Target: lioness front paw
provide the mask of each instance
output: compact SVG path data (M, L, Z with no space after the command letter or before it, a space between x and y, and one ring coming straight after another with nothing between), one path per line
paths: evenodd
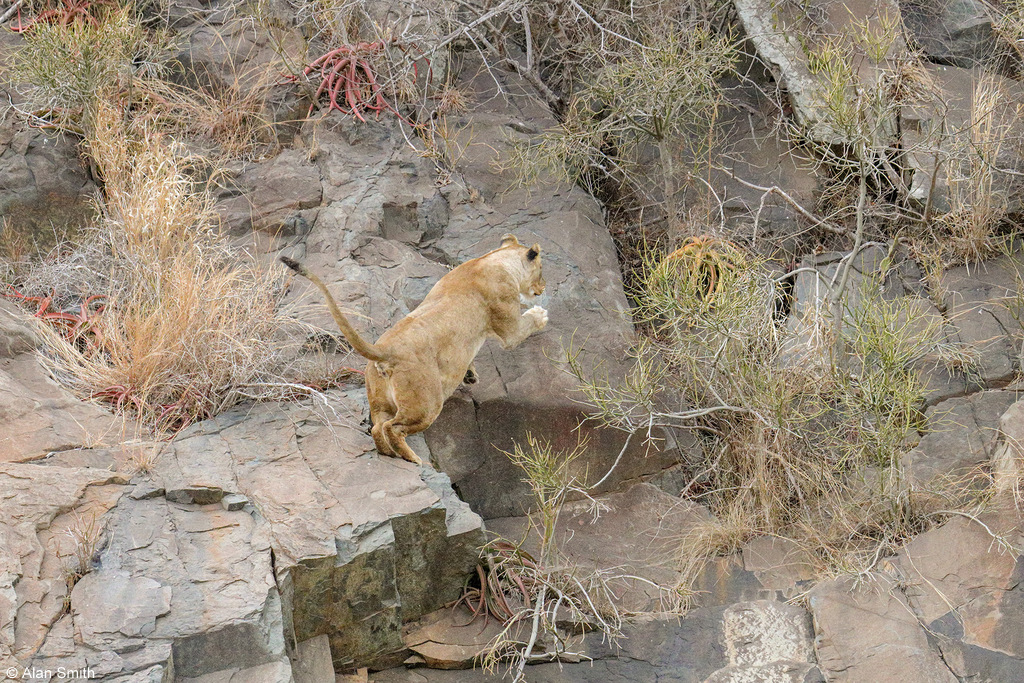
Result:
M539 330L544 328L548 322L548 312L543 308L539 306L534 306L526 311L523 315L532 318L536 329Z

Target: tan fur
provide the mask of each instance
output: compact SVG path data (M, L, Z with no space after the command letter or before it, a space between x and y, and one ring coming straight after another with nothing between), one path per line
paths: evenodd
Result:
M323 282L298 262L282 257L284 263L313 282L325 295L329 309L343 334L357 352L369 359L365 374L375 445L382 454L397 455L416 464L422 461L406 443L406 437L426 429L438 417L445 401L461 382L473 383L477 380L472 361L487 337L496 337L505 348L514 348L531 334L544 328L547 322L547 310L537 306L521 312L520 295L540 295L545 289L539 246L525 247L513 236L506 235L498 249L458 266L439 280L418 307L381 336L375 344L368 344L343 316Z

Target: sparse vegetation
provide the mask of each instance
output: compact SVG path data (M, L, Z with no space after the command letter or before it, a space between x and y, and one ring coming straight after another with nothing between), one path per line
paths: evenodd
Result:
M651 256L634 315L649 330L636 347L636 366L621 384L587 374L579 349L568 349L567 367L581 382L582 389L598 420L629 432L651 433L651 427L698 429L704 436L704 460L682 494L710 506L715 518L682 538L683 595L708 556L734 550L753 535L789 535L813 552L825 571L868 569L882 546L890 550L926 525L930 513L949 503L942 493L911 489L900 468L902 455L916 442L924 393L913 366L938 347L937 331L916 316L913 301L887 296L878 280L870 278L845 302L840 320L831 317L828 301L818 315L823 330L791 329L775 315L778 282L757 258L740 259L729 253L729 267L716 271L721 281L709 294L707 278L693 277L679 260Z
M44 357L52 372L81 395L138 415L143 423L172 431L221 411L244 399L281 397L281 386L266 387L271 378L281 383L282 356L288 349L276 335L296 324L278 309L282 280L243 253L228 248L220 239L209 199L187 174L189 159L175 152L170 142L144 125L124 127L122 113L109 104L99 105L94 131L86 143L104 182L104 196L100 206L101 221L77 249L34 275L37 289L43 276L61 279L51 287L61 302L76 301L86 293L103 296L104 308L88 316L88 325L63 326L46 335L47 351Z
M597 630L610 640L620 637L623 616L617 607L613 584L615 577L610 572L586 571L574 566L559 552L556 529L558 518L567 495L574 494L589 498L586 484L572 474L574 461L584 452L587 443L583 442L570 452L561 452L528 434L525 446L516 442L512 451L504 453L526 474L524 480L531 488L537 511L530 518L529 534L534 536L540 550L536 557L522 549L525 540L515 543L501 538L482 548L482 562L478 569L479 586L467 589L463 599L473 610L473 617L497 618L504 627L489 645L481 665L492 672L506 663L514 681L523 681L526 664L578 656L569 651L569 639L574 633ZM592 500L597 515L600 511L599 502Z
M100 517L93 513L87 516L74 510L72 523L65 529L62 537L57 537L54 551L61 562L61 566L66 588L62 612L67 612L71 605L71 594L74 587L85 575L92 571L104 532L104 525Z
M603 63L593 80L578 89L566 103L558 128L544 132L536 142L520 144L509 162L518 169L523 183L532 182L538 174L548 172L599 193L601 184L610 181L625 192L644 194L642 188L650 179L643 167L650 163L645 157L648 145L657 148L662 199L672 225L677 214L677 181L708 167L706 157L711 148L717 112L722 99L721 77L730 69L736 56L731 39L714 34L700 25L688 26L669 24L638 38L643 42L630 45L622 54Z

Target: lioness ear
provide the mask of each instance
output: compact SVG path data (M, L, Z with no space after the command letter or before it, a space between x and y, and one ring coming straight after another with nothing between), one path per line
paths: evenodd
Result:
M527 261L533 261L539 256L540 252L540 245L535 243L533 246L531 246L526 255Z
M503 247L520 245L516 237L510 233L506 233L502 238L501 245Z

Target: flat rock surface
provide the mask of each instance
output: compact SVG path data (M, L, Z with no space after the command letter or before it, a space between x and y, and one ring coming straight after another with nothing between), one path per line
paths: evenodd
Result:
M0 462L27 461L43 457L52 452L84 447L91 448L99 445L119 443L123 435L124 423L99 406L81 402L51 379L31 353L24 353L11 358L0 357Z
M680 577L674 567L679 540L690 526L709 520L709 513L701 506L676 499L650 484L636 484L625 491L597 497L596 502L580 501L566 504L559 514L554 541L561 561L585 571L605 570L618 577L613 582L621 610L648 611L659 609ZM525 540L522 548L539 557L539 533L527 517L488 519L487 531L514 542Z
M754 681L807 682L823 680L816 666L810 617L803 608L766 601L740 602L727 607L696 609L679 618L650 617L625 625L622 638L609 643L596 634L585 637L576 652L594 661L575 664L538 664L527 668L527 680L546 682L652 682L670 680L697 683L704 681ZM372 682L379 683L456 683L500 680L505 673L503 668L491 673L480 670L451 671L422 669L393 669L369 675Z
M1000 419L1010 406L1017 402L1023 395L1015 391L990 390L977 392L966 397L949 399L929 408L926 414L928 430L915 448L908 453L904 461L906 471L913 485L923 488L941 486L953 479L973 479L982 477L983 473L979 466L990 464L999 440Z

